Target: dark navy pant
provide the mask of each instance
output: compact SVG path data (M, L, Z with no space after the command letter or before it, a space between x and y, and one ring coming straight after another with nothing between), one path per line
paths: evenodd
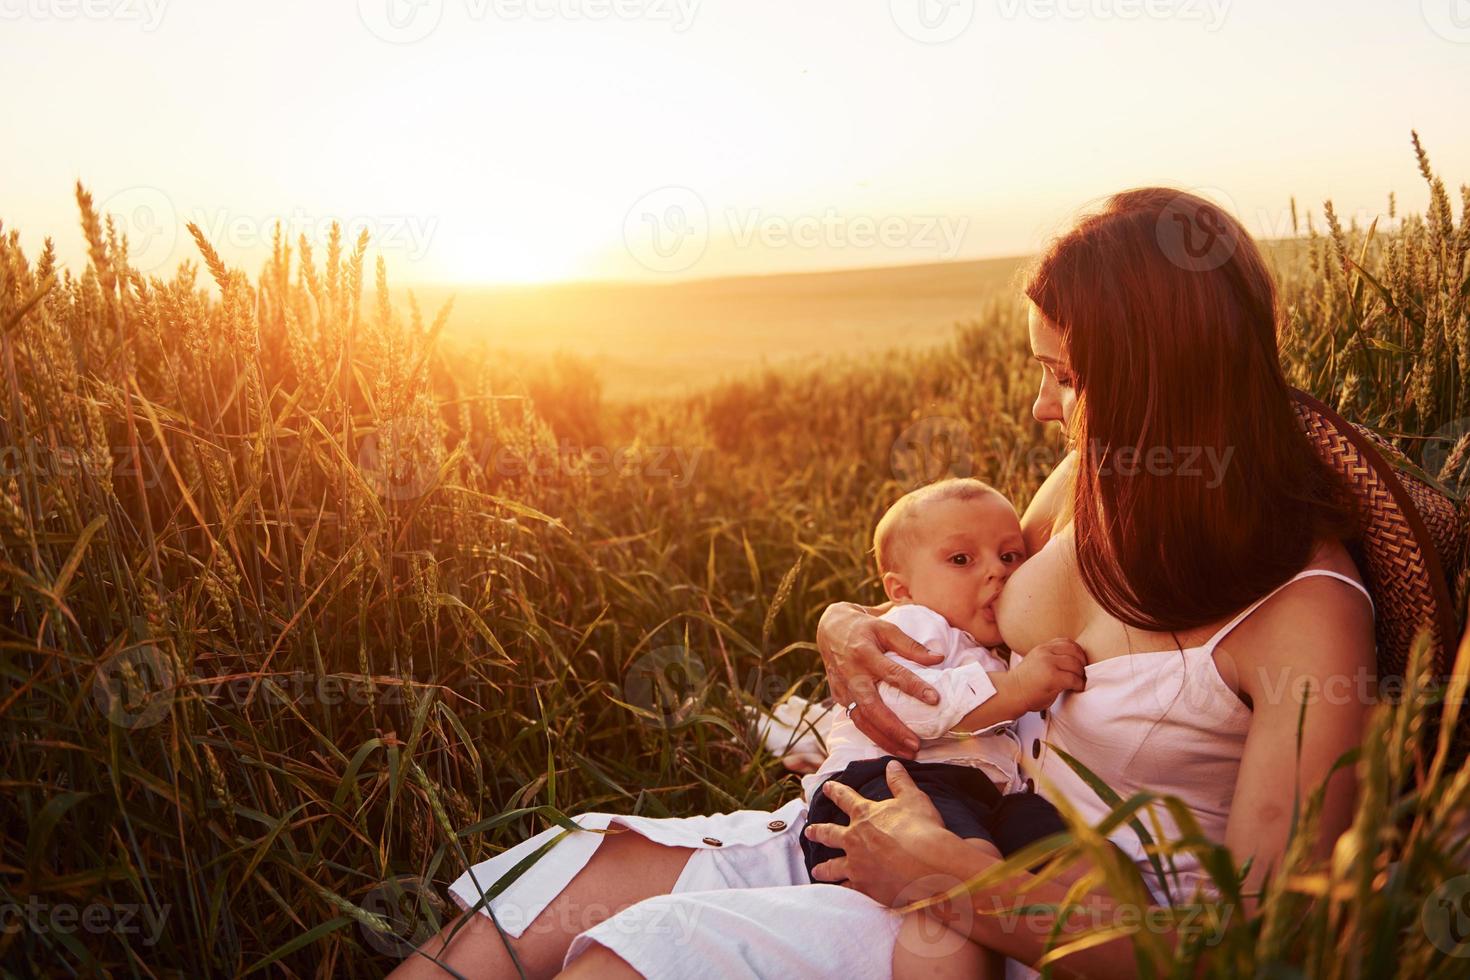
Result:
M1002 794L983 770L970 766L899 759L917 786L929 796L947 828L961 838L989 840L1003 856L1009 856L1029 844L1065 829L1065 824L1055 806L1034 791ZM896 759L892 756L856 762L830 778L854 789L865 799L878 801L892 799L885 775L887 763ZM846 826L850 818L818 788L808 806L808 824L831 823ZM809 840L803 834L801 842L809 875L814 866L843 855L843 851Z

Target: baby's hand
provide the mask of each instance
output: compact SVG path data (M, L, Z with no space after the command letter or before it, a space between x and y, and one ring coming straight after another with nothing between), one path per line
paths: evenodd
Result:
M1070 639L1056 638L1038 645L1022 658L1020 663L1009 672L1014 697L1021 713L1048 708L1062 691L1083 691L1086 683L1085 670L1087 659L1084 650Z

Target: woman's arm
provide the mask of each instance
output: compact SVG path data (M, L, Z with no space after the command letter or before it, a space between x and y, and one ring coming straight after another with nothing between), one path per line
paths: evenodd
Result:
M1348 765L1327 777L1343 754L1360 745L1376 690L1372 613L1361 593L1338 581L1320 576L1293 584L1227 638L1217 658L1252 704L1252 717L1236 785L1225 840L1237 863L1253 858L1244 890L1256 893L1270 871L1279 865L1291 827L1294 801L1302 803L1327 782L1316 840L1317 857L1329 857L1339 835L1350 825L1355 791L1354 767Z

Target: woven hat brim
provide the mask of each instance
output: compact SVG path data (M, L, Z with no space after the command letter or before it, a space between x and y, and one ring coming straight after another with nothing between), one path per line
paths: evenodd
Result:
M1381 676L1403 675L1415 635L1425 626L1429 626L1435 669L1442 677L1449 672L1448 649L1456 636L1453 599L1433 539L1394 467L1363 432L1309 394L1294 390L1295 407L1306 434L1321 458L1337 473L1361 504L1362 516L1357 544L1359 569L1374 600L1378 664Z

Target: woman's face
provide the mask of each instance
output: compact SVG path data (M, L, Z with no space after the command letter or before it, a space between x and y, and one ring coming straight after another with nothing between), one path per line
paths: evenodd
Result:
M1072 420L1077 400L1072 371L1064 346L1060 329L1043 315L1035 305L1031 304L1029 310L1028 327L1033 357L1042 364L1042 381L1033 409L1033 416L1040 422L1061 422L1067 432L1072 432Z

